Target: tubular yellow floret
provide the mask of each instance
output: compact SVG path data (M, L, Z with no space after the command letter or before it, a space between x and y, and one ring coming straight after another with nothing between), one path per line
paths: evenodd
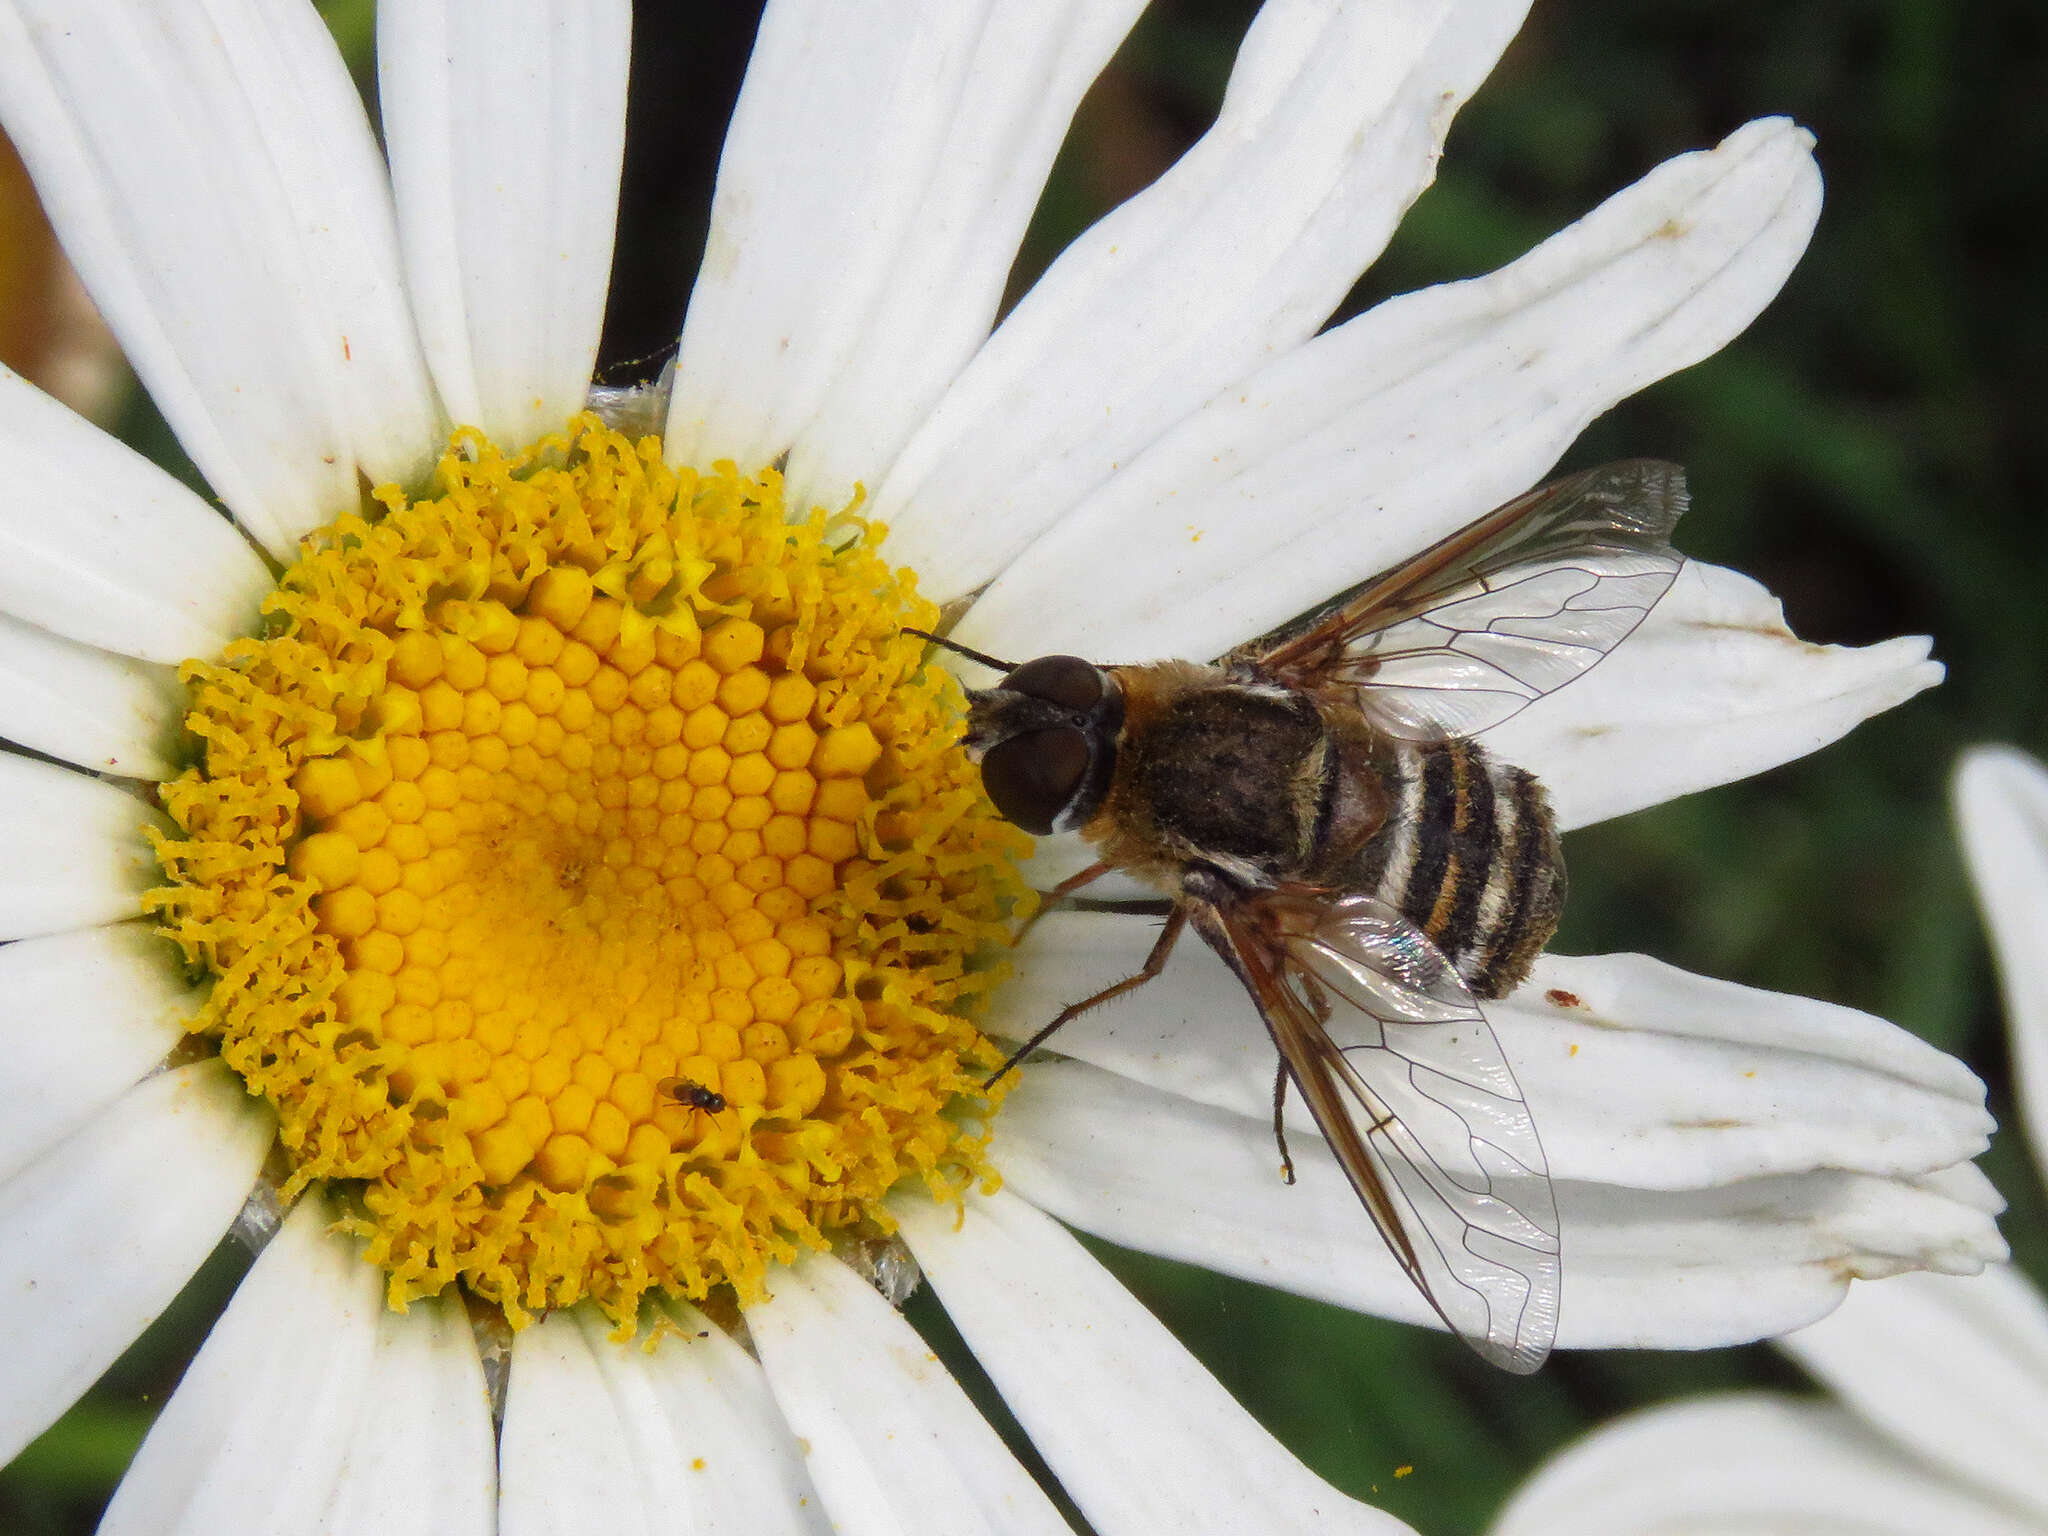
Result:
M996 974L973 963L1025 896L1011 866L1028 845L988 808L957 746L958 692L901 631L937 617L876 554L880 531L820 512L789 522L776 476L667 469L654 439L634 445L590 419L516 457L465 431L441 464L435 498L379 491L382 515L345 517L314 535L266 605L265 633L185 668L198 764L162 792L182 836L158 842L167 881L148 904L214 986L195 1028L278 1110L293 1183L340 1181L396 1306L458 1280L514 1319L590 1297L624 1321L650 1285L695 1298L722 1284L751 1298L766 1266L849 1229L887 1228L879 1198L908 1174L946 1194L985 1174L979 1140L959 1115L993 1060L965 1013Z

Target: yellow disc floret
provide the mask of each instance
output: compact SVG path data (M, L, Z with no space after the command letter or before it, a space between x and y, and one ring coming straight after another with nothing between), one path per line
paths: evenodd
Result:
M514 1319L589 1297L624 1320L650 1285L694 1298L727 1283L750 1299L767 1264L851 1230L887 1228L879 1197L906 1175L947 1194L982 1172L978 1134L958 1110L994 1062L964 1013L995 973L972 964L1023 896L1012 865L1027 844L988 807L957 745L958 693L901 631L937 616L875 552L880 533L847 516L787 519L777 476L669 469L653 438L634 445L587 416L570 433L509 458L476 433L459 433L430 499L380 490L381 515L345 517L310 537L265 607L265 632L186 668L198 764L161 793L183 836L158 841L167 883L148 902L213 988L194 1026L278 1113L293 1186L340 1180L396 1305L459 1281Z

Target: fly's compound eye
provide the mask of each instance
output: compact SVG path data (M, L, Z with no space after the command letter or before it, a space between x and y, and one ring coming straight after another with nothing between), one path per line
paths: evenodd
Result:
M1034 836L1048 834L1079 793L1090 766L1091 755L1086 735L1077 728L1059 727L1015 734L987 751L980 763L985 790L1003 817ZM1068 658L1040 658L1055 661Z
M985 790L1000 812L1015 825L1037 836L1082 827L1101 805L1109 789L1123 717L1123 695L1112 674L1077 656L1052 655L1035 658L1012 669L997 689L971 694L966 746L980 763Z
M1046 655L1025 662L1007 675L1001 685L1004 689L1029 695L1083 714L1091 712L1104 699L1105 683L1101 670L1082 658L1064 655Z

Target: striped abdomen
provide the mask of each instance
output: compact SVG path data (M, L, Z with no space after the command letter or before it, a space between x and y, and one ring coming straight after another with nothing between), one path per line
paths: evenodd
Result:
M1394 769L1386 786L1391 803L1385 827L1366 844L1353 867L1359 885L1404 913L1445 952L1477 997L1500 998L1519 984L1559 924L1565 893L1565 873L1552 815L1542 786L1525 771L1494 759L1468 739L1435 743L1393 742Z

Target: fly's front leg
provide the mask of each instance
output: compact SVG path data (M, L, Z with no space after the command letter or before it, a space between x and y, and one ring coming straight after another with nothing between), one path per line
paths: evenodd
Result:
M1157 978L1161 973L1186 921L1186 909L1177 905L1169 915L1160 935L1139 971L1064 1009L1049 1023L1020 1045L984 1083L983 1088L991 1087L1017 1066L1020 1061L1063 1026L1079 1015Z
M1110 872L1112 867L1107 861L1098 861L1060 882L1048 892L1041 893L1040 901L1030 917L1025 920L1010 940L1012 947L1020 944L1037 920L1046 913L1054 902L1090 884Z

